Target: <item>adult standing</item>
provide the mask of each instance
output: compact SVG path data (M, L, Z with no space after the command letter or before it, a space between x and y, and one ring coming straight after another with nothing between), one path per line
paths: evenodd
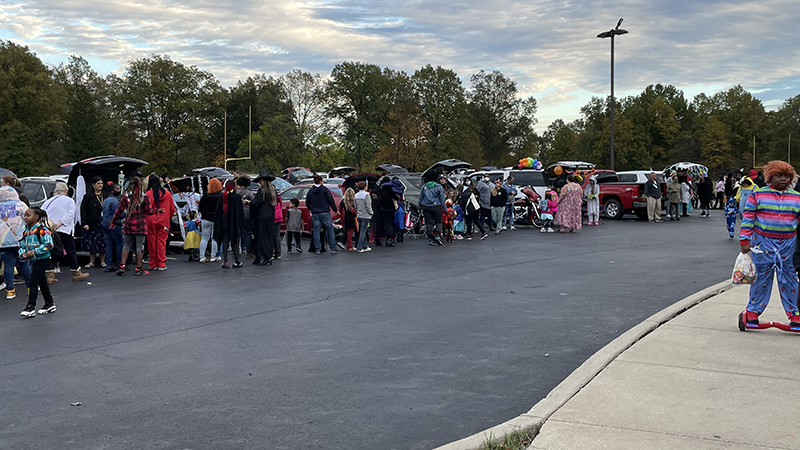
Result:
M662 222L660 217L661 205L661 191L658 185L656 172L650 172L649 179L645 184L645 195L647 199L647 207L648 221L651 223Z
M711 179L701 175L699 179L698 188L698 195L699 197L701 210L700 217L710 217L710 205L714 198L714 187Z
M584 190L584 195L587 200L587 207L588 225L599 225L599 195L600 191L596 176L590 176L589 182Z
M733 173L729 173L725 178L724 183L724 187L725 201L726 203L728 198L732 198L735 194L734 185L734 177Z
M564 232L566 228L571 232L582 227L581 209L582 205L582 189L580 185L575 182L574 176L571 174L567 176L567 183L561 189L558 204L558 210L555 218L554 223L560 227L559 232Z
M517 231L514 225L514 203L517 193L517 188L514 184L514 176L509 176L503 186L507 194L507 200L502 222L502 229L504 230L509 229L513 231Z
M240 260L240 235L244 218L244 208L242 198L236 191L236 183L232 180L227 180L219 203L215 212L214 225L214 239L222 249L223 259L222 269L226 269L230 268L228 261L228 246L232 247L234 258L233 268L239 268L243 266Z
M146 193L147 189L147 182L138 177L133 177L129 183L129 190L120 201L109 226L110 231L116 229L116 224L125 217L123 224L123 247L120 265L116 273L121 276L127 271L126 264L131 251L135 251L136 257L134 276L150 275L143 267L144 245L147 233L147 216L153 213L152 205Z
M441 237L443 213L446 207L446 201L443 187L436 181L431 180L425 183L420 193L418 203L418 210L422 212L424 218L429 244L444 245ZM438 178L445 178L441 176Z
M506 228L502 227L503 217L508 199L507 191L503 188L501 179L497 179L494 184L494 186L491 191L490 203L492 216L492 221L495 225L495 235L499 234Z
M201 258L200 263L215 262L219 260L217 256L218 250L217 241L213 239L214 218L216 213L217 206L222 196L222 187L220 181L216 179L210 179L208 185L207 192L201 197L199 205L199 213L201 217L202 236L200 246L200 252ZM205 252L210 241L211 245L211 253L210 258L205 258Z
M280 229L284 220L282 206L282 198L275 190L276 204L274 208L274 221L273 244L273 259L280 260L281 258L281 238Z
M113 222L115 226L111 229L112 220L119 204L119 197L121 193L119 185L110 181L106 188L107 191L103 203L103 217L101 225L106 241L105 260L105 272L114 272L121 263L121 256L123 245L123 238L121 226L121 219L117 219L117 222Z
M10 186L1 186L0 191L0 259L4 267L3 274L7 300L13 300L16 296L14 281L14 270L15 266L19 267L19 271L27 285L30 285L31 268L27 260L20 258L19 253L19 242L23 237L25 229L24 215L28 207L19 198L18 192ZM38 288L33 285L33 289Z
M314 186L310 188L306 198L306 206L312 214L312 236L316 252L316 254L320 254L322 247L319 235L322 227L326 230L328 242L330 246L330 254L338 254L331 216L331 210L336 211L337 209L335 202L331 193L323 184L323 178L317 174L313 174Z
M175 215L176 209L170 194L162 187L160 179L156 175L151 175L148 180L148 189L146 194L153 209L153 213L146 216L148 234L146 241L148 246L149 260L149 266L151 270L163 271L167 269L166 264L167 236L169 235L171 218Z
M724 197L725 185L724 176L721 176L715 186L714 192L715 198L714 209L724 209Z
M482 179L477 182L476 187L478 196L478 200L480 208L480 223L488 227L490 232L494 230L491 215L491 192L492 188L490 185L490 179L488 175L485 175Z
M680 178L681 184L681 199L683 208L682 217L689 217L688 213L692 198L692 188L690 182L685 174L684 176Z
M275 176L263 169L255 180L260 185L259 189L250 205L251 226L254 234L253 244L255 255L254 265L272 265L274 239L275 207L277 204L277 194L274 187L271 182L275 179Z
M22 189L21 183L18 178L12 175L7 175L2 178L2 181L0 181L0 185L11 187L18 192L19 201L22 201L26 206L30 207L30 202L28 198L24 193Z
M470 179L466 178L464 181L464 187L459 200L459 204L465 213L465 228L467 240L472 240L472 236L473 226L477 227L481 233L481 240L485 240L488 235L480 221L480 216L481 212L479 203L477 199L477 190Z
M106 242L101 225L103 217L103 182L101 177L96 176L91 179L91 192L87 192L84 196L80 206L81 212L82 231L81 250L89 253L89 262L84 268L90 268L95 266L95 256L98 255L98 262L105 266L105 258Z
M354 202L356 209L359 228L359 235L356 248L357 252L367 252L372 250L368 245L368 230L371 218L373 214L371 197L369 193L366 189L366 181L359 181L357 184L358 191L354 197Z
M252 233L250 213L250 204L255 197L254 193L249 189L252 183L249 177L243 175L236 179L237 194L241 197L243 205L243 215L242 228L240 232L241 238L241 247L243 252L246 253L246 257L253 257L251 233Z
M45 201L41 208L46 212L48 217L53 223L53 228L58 233L65 255L54 255L54 259L69 263L72 271L72 277L74 282L80 281L88 278L89 274L82 274L79 266L73 237L75 222L76 205L74 200L67 196L68 190L67 184L62 182L57 182L54 189L54 196L46 201ZM48 283L53 284L50 280L55 278L48 275Z
M386 247L395 247L396 235L394 227L394 216L399 198L394 191L392 181L387 175L380 184L379 195L380 200L381 218L383 225L384 233L386 237Z
M682 198L681 185L679 181L677 172L672 171L670 180L667 186L667 192L669 204L669 212L671 221L675 220L680 221L680 217Z

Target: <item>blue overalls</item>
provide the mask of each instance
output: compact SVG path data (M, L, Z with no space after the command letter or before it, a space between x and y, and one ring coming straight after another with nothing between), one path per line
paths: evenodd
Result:
M750 288L750 299L746 310L759 314L763 313L769 302L773 281L773 272L777 275L778 286L782 304L788 317L800 315L797 305L798 276L791 261L795 250L796 236L785 239L778 239L766 237L754 231L751 238L751 256L757 271L757 278Z

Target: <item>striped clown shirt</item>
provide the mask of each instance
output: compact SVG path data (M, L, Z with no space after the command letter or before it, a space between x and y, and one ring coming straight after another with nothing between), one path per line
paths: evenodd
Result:
M800 193L792 189L780 191L768 185L754 191L748 198L744 208L739 240L743 243L748 243L754 232L766 237L776 239L787 239L795 236L800 214Z

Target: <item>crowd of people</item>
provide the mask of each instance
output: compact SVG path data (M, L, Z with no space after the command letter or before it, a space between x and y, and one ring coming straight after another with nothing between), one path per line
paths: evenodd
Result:
M202 195L190 189L176 190L170 180L153 175L131 177L124 187L97 177L90 180L86 194L78 201L68 195L67 183L57 182L51 197L38 208L29 208L17 180L9 176L0 188L2 255L7 298L16 298L15 272L29 288L24 317L34 317L38 291L44 298L44 305L37 313L44 314L56 311L49 287L57 283L62 267L68 267L73 281L85 280L90 275L86 270L98 267L122 276L131 271L135 277L167 270L167 255L174 232L173 223L183 228L184 254L201 264L220 262L223 269L241 268L245 258L252 258L254 265L268 266L281 259L283 241L280 230L285 226L286 253L302 252L301 235L308 225L297 198L288 199L289 209L283 210L283 200L273 185L275 176L262 170L253 180L243 175L224 181L210 179ZM443 174L434 174L425 181L418 198L407 198L403 184L396 177L386 176L375 182L363 180L346 187L338 204L320 176L314 174L314 183L303 200L310 215L311 240L308 250L316 254L344 250L362 253L372 251L371 245L391 247L403 242L407 227L418 227L423 230L431 246L479 237L483 241L493 232L515 231L514 201L519 189L512 178L491 180L487 175L475 182L468 177L456 185ZM541 232L573 232L582 228L583 221L582 203L586 201L589 226L599 224L599 186L593 177L584 188L571 174L560 191L548 190L538 204L543 222ZM80 267L75 246L75 230L81 231L81 249L89 255L88 265ZM420 217L419 223L408 223L408 205L415 205ZM337 225L333 223L331 212L339 212L342 219ZM334 230L340 226L342 232L339 243ZM258 183L257 193L250 189L251 183Z

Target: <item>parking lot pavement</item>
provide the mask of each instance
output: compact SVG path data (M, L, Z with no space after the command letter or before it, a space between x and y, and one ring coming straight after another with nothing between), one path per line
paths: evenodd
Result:
M271 267L246 267L224 271L218 265L190 263L181 258L168 261L169 270L144 277L118 277L92 269L90 283L70 283L64 274L54 289L58 312L21 321L22 298L0 305L0 392L7 404L0 412L0 448L110 448L225 448L428 449L464 437L525 412L599 348L662 307L729 276L738 243L727 238L722 214L706 219L693 217L678 223L650 224L628 219L567 234L546 234L524 229L478 240L430 248L425 240L409 240L393 249L380 247L367 254L286 254Z

